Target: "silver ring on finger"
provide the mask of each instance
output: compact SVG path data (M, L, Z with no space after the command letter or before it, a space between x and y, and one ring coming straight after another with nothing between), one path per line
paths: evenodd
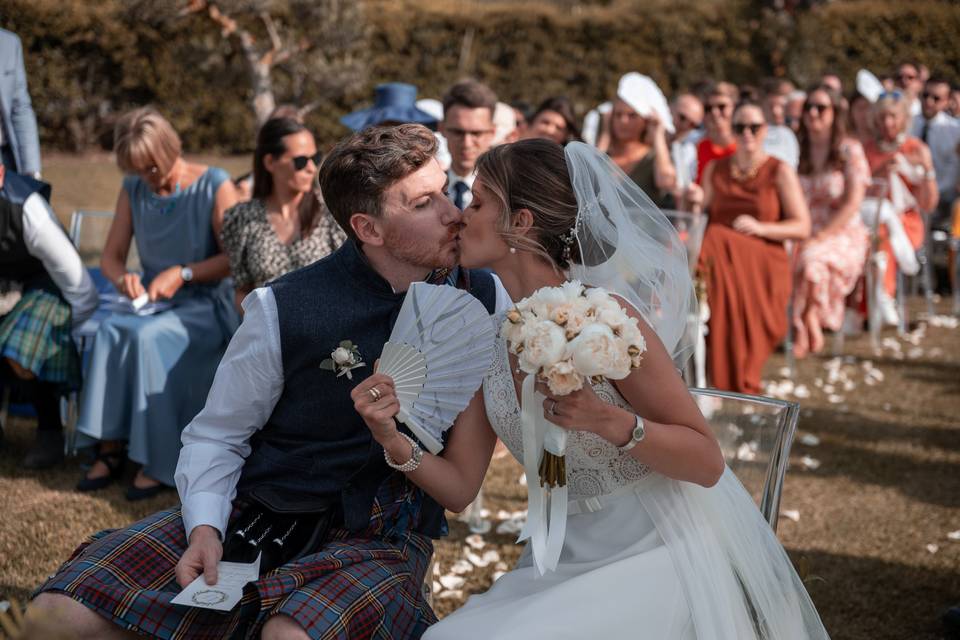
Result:
M559 404L560 403L556 400L552 400L553 403L548 410L548 412L552 415L557 415L557 411L556 410Z
M382 394L376 386L374 386L368 390L370 394L375 402L381 400Z

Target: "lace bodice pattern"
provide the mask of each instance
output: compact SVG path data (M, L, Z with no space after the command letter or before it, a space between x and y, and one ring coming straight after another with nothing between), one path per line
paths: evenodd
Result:
M568 439L566 458L567 479L570 498L575 499L607 495L648 475L651 471L630 455L620 452L617 447L595 434L583 431L573 431ZM491 426L516 459L522 461L523 453L520 407L511 373L506 343L498 334L494 360L483 384L486 410ZM592 387L603 401L628 410L633 410L611 382L605 381ZM499 315L497 326L502 322L504 314Z

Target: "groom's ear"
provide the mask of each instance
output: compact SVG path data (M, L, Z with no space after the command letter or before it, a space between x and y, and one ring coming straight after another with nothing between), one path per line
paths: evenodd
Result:
M349 222L357 240L363 244L374 246L382 246L384 242L381 226L377 218L365 213L355 213L350 216Z
M512 218L513 231L517 234L526 236L534 224L534 217L532 213L529 209L524 208L518 210L513 213Z

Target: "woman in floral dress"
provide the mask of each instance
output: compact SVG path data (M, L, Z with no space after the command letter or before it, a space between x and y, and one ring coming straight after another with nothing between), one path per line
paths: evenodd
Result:
M836 331L841 329L844 317L845 300L855 286L863 271L868 243L868 232L858 212L871 176L861 143L846 136L846 114L842 96L828 89L819 88L809 93L805 104L799 135L801 150L799 169L799 179L811 214L812 236L800 245L795 266L793 318L796 334L794 349L796 357L821 351L824 345L823 328Z

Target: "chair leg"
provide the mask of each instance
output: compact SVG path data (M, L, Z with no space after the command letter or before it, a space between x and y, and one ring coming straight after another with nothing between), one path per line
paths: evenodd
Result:
M76 448L78 412L78 392L72 390L65 399L65 412L66 418L63 422L64 426L64 456L72 456L76 455Z
M905 277L903 273L897 270L896 283L896 305L899 313L898 334L902 335L907 333L909 324L907 315L906 300L906 286Z

